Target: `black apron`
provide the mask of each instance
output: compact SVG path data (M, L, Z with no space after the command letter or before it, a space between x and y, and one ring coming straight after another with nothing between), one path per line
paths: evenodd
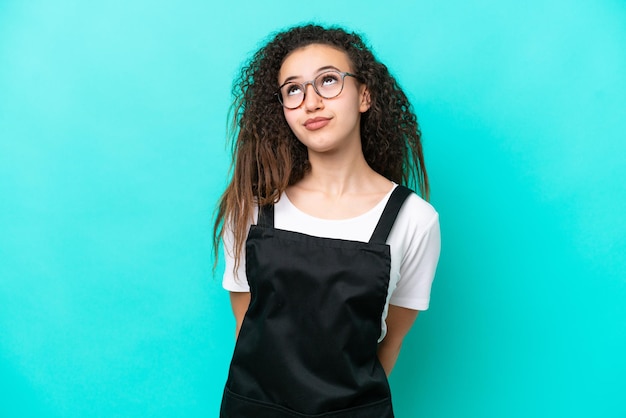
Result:
M273 205L261 208L257 225L252 225L246 243L246 272L251 294L251 301L238 336L221 407L220 418L304 418L309 417L342 418L393 418L390 392L386 375L377 357L377 342L381 332L381 319L386 300L390 276L390 250L386 240L404 200L412 191L402 186L396 186L368 243L319 237L274 228Z

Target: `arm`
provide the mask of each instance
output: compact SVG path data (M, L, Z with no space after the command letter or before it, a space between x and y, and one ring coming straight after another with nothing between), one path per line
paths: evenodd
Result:
M395 305L389 305L386 321L387 327L387 333L385 337L378 345L378 357L388 377L389 376L397 360L402 344L404 338L410 329L418 315L419 311L400 307Z
M250 292L232 292L231 290L230 295L231 305L235 318L236 322L236 326L235 335L237 339L245 314L249 306L250 302Z

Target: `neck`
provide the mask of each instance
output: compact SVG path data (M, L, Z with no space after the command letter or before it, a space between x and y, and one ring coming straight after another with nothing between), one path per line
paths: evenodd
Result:
M302 185L308 188L315 189L330 195L340 196L345 193L355 192L363 188L363 185L368 182L375 173L369 166L359 148L358 152L330 155L318 155L313 153L309 153L309 161L311 165L311 169L302 181Z

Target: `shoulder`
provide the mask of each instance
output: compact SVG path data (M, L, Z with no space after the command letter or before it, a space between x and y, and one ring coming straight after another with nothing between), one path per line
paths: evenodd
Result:
M431 246L438 242L440 233L439 226L439 214L431 204L415 193L411 193L406 199L402 207L399 212L389 237L388 242L392 247L404 254L424 246Z
M427 229L438 222L439 215L435 208L428 202L414 192L411 192L406 199L398 215L397 221L406 224L411 225L419 229Z

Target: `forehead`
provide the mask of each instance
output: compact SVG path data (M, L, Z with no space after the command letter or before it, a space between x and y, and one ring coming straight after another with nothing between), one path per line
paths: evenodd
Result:
M306 79L314 76L321 67L333 66L342 71L352 71L350 60L345 52L338 48L332 46L321 44L312 44L293 50L284 60L278 75L280 83L288 77L296 77Z

